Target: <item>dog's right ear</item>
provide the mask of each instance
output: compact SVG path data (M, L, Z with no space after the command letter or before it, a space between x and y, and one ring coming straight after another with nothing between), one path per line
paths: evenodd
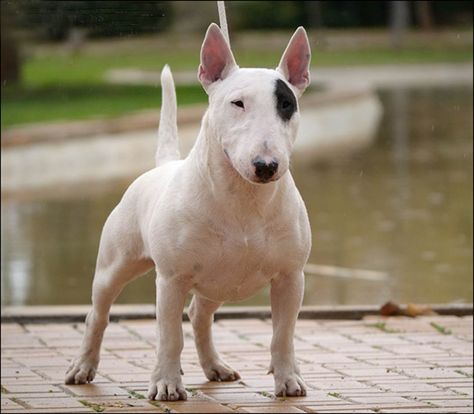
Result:
M232 53L219 27L213 22L208 28L201 49L201 59L198 74L198 78L206 91L209 86L217 80L226 78L233 71L238 68Z

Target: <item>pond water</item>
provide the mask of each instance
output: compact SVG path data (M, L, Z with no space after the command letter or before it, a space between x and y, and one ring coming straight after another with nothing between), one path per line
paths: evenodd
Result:
M309 210L313 233L313 249L309 262L316 264L355 269L377 270L388 275L384 281L307 274L304 305L377 304L390 300L406 303L472 302L472 133L472 87L465 88L401 89L380 91L385 112L377 139L371 147L337 163L293 168L293 174ZM79 191L73 196L45 200L21 201L6 198L2 199L1 254L1 305L90 304L91 286L101 228L107 216L122 195L129 182L117 184L105 183L98 190ZM118 299L117 303L154 303L154 275L150 273L127 286ZM253 297L238 304L253 305L269 305L268 291L266 287Z

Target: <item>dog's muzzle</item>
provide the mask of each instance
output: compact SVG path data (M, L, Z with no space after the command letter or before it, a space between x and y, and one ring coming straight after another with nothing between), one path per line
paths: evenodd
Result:
M259 182L265 183L269 181L274 177L277 172L279 164L278 164L277 160L273 159L269 162L265 162L261 157L256 157L252 162L255 169L255 175Z

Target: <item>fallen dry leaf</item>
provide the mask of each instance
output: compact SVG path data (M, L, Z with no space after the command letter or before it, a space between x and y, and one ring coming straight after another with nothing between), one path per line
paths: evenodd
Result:
M404 308L403 308L395 302L389 301L382 306L379 311L380 315L385 316L406 316L413 317L431 315L437 315L437 313L432 310L431 307L425 305L409 304Z
M393 302L389 301L390 302L387 302L381 307L379 313L383 316L396 316L403 315L403 313L399 305Z
M413 317L431 315L436 315L436 311L435 313L429 306L424 305L408 304L405 313L408 316Z

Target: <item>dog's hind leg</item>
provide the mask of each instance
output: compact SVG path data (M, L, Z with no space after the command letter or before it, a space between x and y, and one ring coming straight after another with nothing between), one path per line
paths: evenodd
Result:
M154 264L152 260L144 258L140 259L121 253L113 242L114 237L105 237L101 241L92 291L92 308L86 318L86 327L81 347L78 356L72 362L66 373L65 384L81 384L92 381L95 376L100 356L100 349L105 329L109 321L109 312L113 302L127 283L149 270Z
M212 336L212 325L214 312L219 308L222 303L214 302L199 296L194 295L188 310L188 314L193 327L195 342L201 365L207 378L212 381L234 381L240 379L240 375L221 359L214 346Z

